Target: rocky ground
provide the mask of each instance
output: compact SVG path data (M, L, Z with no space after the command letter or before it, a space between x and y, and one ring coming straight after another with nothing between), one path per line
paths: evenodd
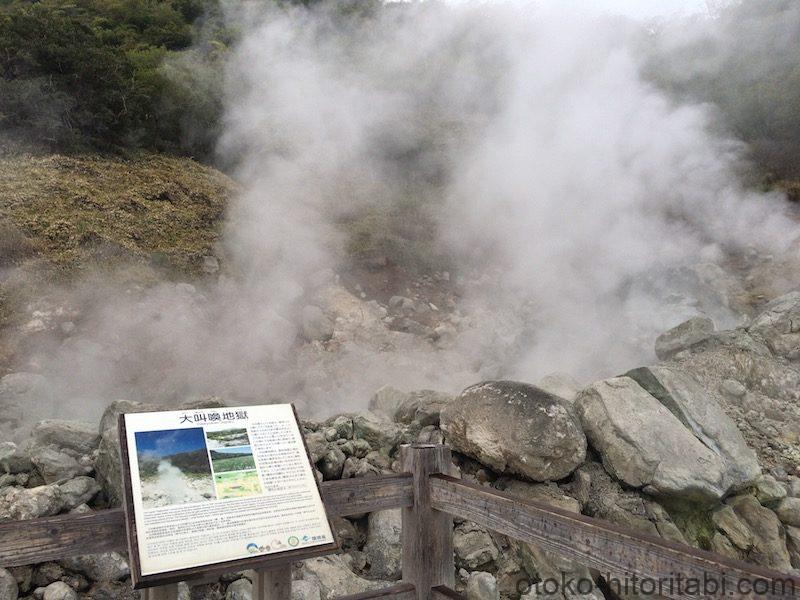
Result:
M567 375L551 375L534 384L491 380L468 387L457 398L427 389L408 393L386 386L373 394L368 411L334 415L322 421L304 421L304 433L320 479L329 480L398 472L398 446L412 442L447 443L462 477L486 486L789 573L800 568L800 291L777 297L738 329L716 331L712 322L699 316L661 335L655 345L659 361L582 387ZM116 417L120 412L150 410L158 406L122 399L108 405L99 423L40 420L28 436L0 444L0 520L6 521L101 509L120 504L119 464ZM335 520L343 554L306 561L295 567L295 598L318 600L377 587L400 578L400 511L384 511L359 518ZM532 598L542 595L535 582L565 573L591 576L585 568L527 544L519 543L457 519L454 531L457 587L471 599ZM36 565L0 570L0 599L131 598L125 556L110 553ZM6 424L35 397L38 375L18 371L0 379L0 402ZM252 596L247 572L182 591L185 597L242 600ZM219 405L219 399L209 399L190 406ZM388 304L401 305L408 299L390 300Z

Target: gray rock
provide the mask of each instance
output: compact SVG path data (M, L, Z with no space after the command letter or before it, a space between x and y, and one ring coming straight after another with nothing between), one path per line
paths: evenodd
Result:
M225 600L252 600L253 594L253 587L251 582L245 578L241 578L229 584L226 591Z
M717 452L708 447L665 406L629 377L618 377L595 383L580 393L577 402L582 422L591 444L600 454L607 470L626 484L656 495L678 496L687 499L706 501L722 498L733 485L741 483L740 472ZM708 425L703 431L712 431L714 426Z
M70 510L91 501L101 489L100 485L93 478L86 476L80 476L59 484L59 489L61 493L64 509Z
M694 317L661 334L656 340L655 347L655 351L658 358L664 360L679 352L707 339L713 334L715 329L713 321L705 317Z
M343 549L348 550L360 549L364 545L365 537L360 530L350 520L339 517L332 518L332 524L336 538L340 541Z
M317 341L326 341L331 339L334 334L334 323L318 306L308 305L303 308L301 314L302 323L301 327L302 335L305 340L310 342Z
M747 391L746 387L738 381L731 379L724 379L720 385L720 391L727 397L735 400L742 398L746 395Z
M101 418L99 432L100 430L101 438L95 463L95 473L98 481L108 497L111 506L119 506L122 501L121 474L121 461L119 449L118 418L120 414L155 411L160 408L155 405L126 400L116 400L106 408Z
M547 375L541 379L536 383L536 387L567 401L573 403L581 389L580 385L575 378L566 373L560 373L556 372Z
M800 498L800 478L792 476L789 476L787 483L787 494L792 497Z
M575 513L581 513L581 505L579 501L565 494L556 484L534 483L507 478L501 478L495 482L494 487L508 494L522 499L528 501L533 501L552 506Z
M100 439L96 426L87 422L50 419L37 422L33 432L34 437L37 445L51 445L72 450L81 454L87 454L98 447Z
M13 442L4 442L0 444L0 470L4 472L14 474L32 471L34 467L29 455L20 450Z
M394 420L400 423L409 424L416 420L422 426L438 426L440 421L440 414L442 409L453 400L453 396L431 390L422 390L409 393L405 399L401 401L394 414Z
M64 505L60 488L56 485L43 485L32 488L12 488L0 501L0 521L9 520L24 520L56 515L62 510Z
M501 473L512 473L536 481L557 480L565 477L584 461L586 454L586 440L577 417L570 405L555 396L528 384L508 381L489 381L469 387L441 411L441 427L452 448Z
M794 361L800 359L800 292L795 291L775 299L766 306L763 311L752 322L748 330L754 336L764 341L774 354Z
M729 541L735 546L741 550L748 551L753 547L754 541L754 537L748 526L744 523L730 506L723 505L712 512L712 522Z
M43 600L78 600L78 594L70 586L63 582L58 581L53 583L52 583L45 588L43 595Z
M108 553L93 554L67 558L58 562L68 570L85 575L88 579L99 582L111 582L118 581L126 577L131 573L126 559L121 555L116 552L106 552Z
M88 469L71 456L58 450L53 446L34 447L31 451L31 459L37 470L41 475L46 483L50 483L66 479L70 479L87 473L90 469Z
M725 483L728 489L739 490L750 484L759 477L761 472L755 452L749 447L736 425L716 401L694 378L674 367L664 366L635 369L627 374L664 406L705 446L710 449L722 459L726 466Z
M786 526L787 544L787 548L790 554L790 558L792 565L795 569L800 569L800 528L790 526Z
M352 439L354 431L352 418L347 416L342 415L337 417L331 422L331 426L336 430L338 438L348 440Z
M360 477L376 475L380 475L380 470L365 459L361 459L354 457L349 457L345 462L342 472L341 478L346 479L356 477Z
M323 432L312 432L305 435L305 440L313 463L316 464L327 454L329 444Z
M361 593L388 586L390 582L368 580L358 576L351 570L345 557L338 555L333 555L303 561L302 579L311 582L319 589L322 600L329 600L335 597Z
M18 585L14 576L7 570L1 567L0 568L0 600L17 600L19 593Z
M402 526L400 509L393 509L370 513L368 520L368 527L367 540L363 550L369 567L370 576L388 580L399 580L401 575L401 532Z
M318 585L310 581L300 580L292 582L292 600L320 600L320 590Z
M338 447L331 447L319 463L319 468L325 480L340 479L346 458L344 453Z
M762 506L753 495L741 495L733 497L726 501L747 526L753 534L753 546L748 555L749 559L759 564L785 572L791 569L791 561L784 537L784 530L777 516L769 509Z
M764 505L773 504L778 502L787 496L787 490L775 478L769 475L765 475L754 482L754 493L759 502Z
M31 413L34 408L38 410L47 405L52 397L52 391L49 381L43 376L35 373L19 372L9 374L0 378L0 424L6 423L17 425L25 419L29 420L36 417Z
M410 395L395 388L387 385L379 389L372 397L369 402L368 408L370 412L383 416L392 420L400 405L410 397Z
M466 587L466 600L499 600L500 594L496 580L494 576L487 572L472 572L469 576Z
M353 418L354 436L357 439L362 439L368 442L373 449L384 449L391 450L398 444L401 434L400 428L394 423L383 420L373 413L359 414Z
M786 525L796 527L800 527L800 498L788 497L781 500L777 505L774 510L780 521Z
M463 522L455 527L453 541L456 566L472 570L488 565L496 560L499 555L499 550L487 530L472 522Z

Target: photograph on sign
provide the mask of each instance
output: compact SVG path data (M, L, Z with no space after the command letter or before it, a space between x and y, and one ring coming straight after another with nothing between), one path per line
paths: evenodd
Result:
M336 545L293 405L276 405L214 408L127 414L120 417L126 511L134 579L138 584L158 580L157 576L235 561L247 561L309 548L335 549Z

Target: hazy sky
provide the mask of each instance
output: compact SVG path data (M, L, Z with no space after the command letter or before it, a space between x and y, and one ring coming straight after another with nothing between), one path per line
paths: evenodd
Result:
M677 14L688 14L708 11L706 0L538 0L538 3L550 6L567 6L573 9L592 10L625 15L637 18L649 18ZM711 0L713 5L721 0Z

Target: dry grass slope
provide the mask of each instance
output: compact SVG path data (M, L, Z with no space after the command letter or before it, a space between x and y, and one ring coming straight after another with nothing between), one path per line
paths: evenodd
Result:
M7 244L5 262L16 262L34 253L47 268L68 276L76 271L108 263L138 261L190 273L198 271L201 257L211 252L226 205L235 188L234 182L218 171L188 159L149 154L137 154L127 158L90 155L75 156L13 157L0 159L0 224L6 232L14 232L14 241Z

